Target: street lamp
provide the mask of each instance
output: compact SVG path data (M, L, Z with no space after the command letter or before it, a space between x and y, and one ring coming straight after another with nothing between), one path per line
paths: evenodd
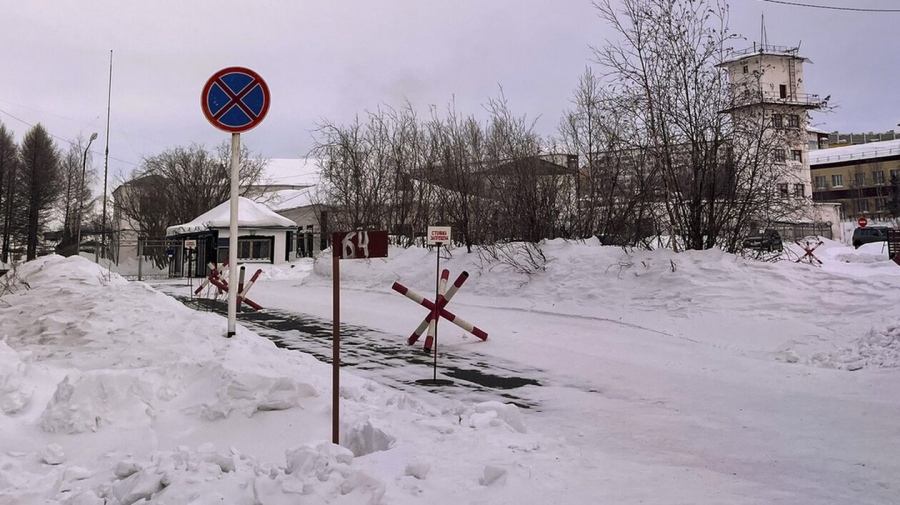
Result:
M86 159L91 143L98 137L98 133L94 132L90 137L87 145L84 151L82 169L79 197L78 222L78 227L76 243L76 255L80 255L81 237L82 216L85 179L86 165Z

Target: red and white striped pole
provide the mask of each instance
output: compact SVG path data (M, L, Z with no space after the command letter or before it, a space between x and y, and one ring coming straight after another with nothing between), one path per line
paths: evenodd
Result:
M443 309L453 297L458 290L467 279L469 274L463 271L453 284L449 287L444 295L440 297L438 306ZM413 345L418 339L428 328L434 316L434 312L430 312L407 340L407 345ZM426 344L425 349L430 351L430 346L426 339ZM449 270L444 270L444 272L449 278ZM399 286L403 289L407 289L401 285L395 283L395 286ZM396 287L393 288L398 291Z
M424 349L427 352L431 352L436 334L439 317L437 313L437 309L442 306L442 302L444 299L444 295L446 288L447 281L449 277L449 270L446 269L441 272L438 289L436 295L438 302L436 309L432 312L430 320L428 323L428 335L425 340Z
M449 300L462 284L467 276L465 277L461 276L454 285L455 289L451 288L444 297L445 300L442 306L438 307L435 303L410 290L406 287L396 282L392 284L392 289L396 291L417 303L431 310L426 319L434 318L435 313L463 329L471 333L482 340L486 340L489 336L486 332L466 321L444 308ZM407 341L410 346L417 340L424 328L421 324L417 330L418 334L414 333ZM423 321L426 326L431 321Z

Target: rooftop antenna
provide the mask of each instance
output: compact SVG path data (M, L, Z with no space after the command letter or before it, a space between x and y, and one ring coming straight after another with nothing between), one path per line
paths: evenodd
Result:
M764 51L768 44L766 29L765 25L764 12L761 15L761 23L760 42L761 46L759 50Z

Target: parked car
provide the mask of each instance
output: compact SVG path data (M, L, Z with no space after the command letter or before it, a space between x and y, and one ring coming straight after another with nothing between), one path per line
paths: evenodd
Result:
M742 245L745 249L751 249L759 251L783 251L783 241L778 231L772 227L765 229L755 229L743 240Z
M852 244L854 248L858 248L863 244L875 242L883 242L887 241L888 235L887 231L891 228L884 226L867 226L865 227L860 227L855 229L852 236Z

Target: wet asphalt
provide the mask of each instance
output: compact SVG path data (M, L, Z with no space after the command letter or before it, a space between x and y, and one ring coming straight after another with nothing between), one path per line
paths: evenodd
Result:
M422 349L423 338L413 347L406 344L406 336L388 334L365 327L341 324L341 368L351 369L354 374L402 390L411 392L425 390L447 398L475 402L495 400L515 404L522 408L539 409L539 401L529 391L550 379L548 372L477 352L476 345L449 348L440 346L436 368L434 354ZM260 311L242 307L237 316L237 321L287 351L300 351L313 355L320 361L332 363L333 324L331 320L319 319L306 314L268 309ZM227 316L226 301L207 298L193 298L175 293L174 284L154 284L157 288L195 310L216 312ZM421 383L434 378L450 380L448 385L437 385Z

